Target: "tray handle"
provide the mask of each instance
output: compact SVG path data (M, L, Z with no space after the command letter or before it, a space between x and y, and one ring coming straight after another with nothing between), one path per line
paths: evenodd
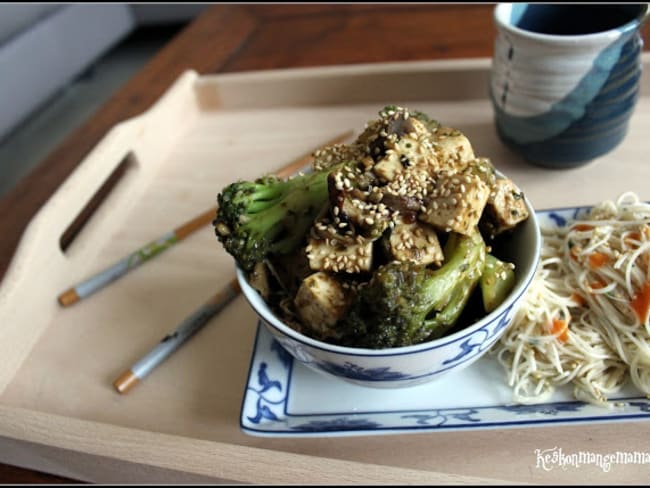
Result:
M34 216L26 228L0 285L0 353L3 365L0 369L0 393L3 391L53 316L61 311L56 297L64 288L80 278L79 273L98 265L97 255L102 245L120 223L155 173L164 152L174 142L179 124L186 122L182 117L194 118L196 107L195 82L198 74L192 70L181 75L169 90L148 110L142 114L115 125L89 153ZM91 203L94 196L111 178L127 158L129 168L95 208L94 217L86 222L83 235L76 238L73 245L63 251L61 239L74 221ZM174 117L180 111L183 115Z
M113 205L108 215L103 207L119 187L126 184L126 180L137 176L140 167L137 146L138 133L142 131L144 123L144 116L138 116L114 126L98 144L43 207L32 222L35 227L53 225L57 227L48 233L49 242L43 244L45 248L71 259L87 254L95 246L99 245L98 239L92 238L97 234L101 234L101 229L95 229L82 239L76 239L91 221L93 216L102 209L102 221L107 219L112 222L123 214L125 203L116 198L117 202ZM110 222L93 222L94 227L111 228Z
M136 194L144 189L162 160L165 148L173 142L179 112L193 114L186 107L195 106L194 84L198 75L191 70L181 75L173 85L153 106L143 113L115 125L99 142L36 214L30 223L21 241L21 247L36 243L40 254L53 254L52 259L74 260L76 265L96 256L96 250L125 216L134 201ZM33 257L34 253L33 249L16 254L14 261L20 259L20 254ZM105 210L108 200L112 199L109 212Z
M106 179L129 151L142 121L134 119L113 128L96 147L30 221L22 236L17 249L0 285L0 325L1 333L0 350L3 366L0 370L0 393L4 390L51 318L57 311L58 306L54 289L59 289L71 275L69 256L65 255L59 244L60 237L73 216L77 215ZM34 307L38 307L38 313L34 314Z

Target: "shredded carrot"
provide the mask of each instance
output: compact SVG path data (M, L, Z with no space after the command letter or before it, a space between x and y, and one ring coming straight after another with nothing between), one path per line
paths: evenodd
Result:
M608 255L600 252L595 252L589 255L589 265L591 269L596 269L608 263L610 259Z
M648 319L648 315L650 311L650 282L646 282L643 286L640 292L630 301L630 305L639 319L641 323L645 324Z
M587 303L586 302L585 298L581 295L577 293L573 293L570 298L577 306L583 306Z
M565 320L561 319L553 319L552 323L551 332L559 341L565 343L568 339L568 325Z
M605 287L606 285L606 283L600 279L589 284L589 287L592 289L600 289Z
M623 241L626 246L632 249L634 249L638 248L638 244L634 241L640 241L641 237L640 233L638 232L631 232L626 235L626 236Z
M585 231L592 230L593 228L593 226L588 224L576 224L571 227L571 230L580 231Z

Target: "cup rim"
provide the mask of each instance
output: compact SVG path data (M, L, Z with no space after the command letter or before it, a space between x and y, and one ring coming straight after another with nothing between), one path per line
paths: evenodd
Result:
M649 9L650 3L642 3L636 4L639 8L639 14L631 20L614 28L587 34L578 34L560 35L539 33L520 28L514 25L505 19L506 12L518 3L499 3L494 7L493 16L496 25L512 33L525 38L560 44L569 44L578 41L593 41L604 37L608 38L621 35L637 29L648 17L650 13Z

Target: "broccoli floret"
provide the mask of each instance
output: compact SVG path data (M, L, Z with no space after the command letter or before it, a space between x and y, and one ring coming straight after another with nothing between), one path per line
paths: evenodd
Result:
M251 271L256 264L272 254L289 254L299 247L317 216L328 203L328 175L331 169L303 174L284 180L274 176L265 176L252 181L239 181L226 186L217 196L218 206L217 215L213 223L217 237L227 252L233 256L240 267L246 271Z
M479 231L468 236L452 233L446 243L444 252L446 259L442 267L434 270L420 264L393 261L379 268L367 285L360 289L346 317L337 324L343 345L378 349L411 345L442 336L455 324L480 278L485 262L486 248Z

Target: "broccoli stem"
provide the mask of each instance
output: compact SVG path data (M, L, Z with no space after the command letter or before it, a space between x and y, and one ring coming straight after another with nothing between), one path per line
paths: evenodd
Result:
M442 337L455 325L466 305L482 274L485 265L486 249L484 242L479 232L475 231L471 236L463 236L454 233L450 236L445 251L451 253L451 258L447 264L438 270L443 278L442 284L439 280L432 280L431 286L438 285L437 292L440 300L443 304L433 309L438 311L433 316L425 319L425 328L430 331L430 339Z
M487 254L484 270L479 282L485 311L489 313L496 309L504 300L514 286L515 282L515 273L512 265L502 261L490 254Z
M272 225L267 232L274 236L274 241L270 246L270 252L286 254L296 249L307 233L309 229L313 224L314 220L328 200L328 185L326 175L319 175L318 177L310 178L300 182L280 203L267 210L260 216L264 219L268 219L274 222L275 230Z
M440 310L447 306L452 299L452 292L461 281L469 274L475 273L477 268L479 275L484 264L485 254L485 245L479 231L475 230L470 236L454 233L450 234L444 249L444 254L447 258L442 267L432 272L432 279L427 281L427 288L426 292L432 299L430 306L433 310Z
M477 283L477 279L467 278L458 283L456 287L452 290L450 300L446 307L436 314L434 318L426 321L426 327L431 331L428 339L431 340L442 337L454 326L464 309Z

